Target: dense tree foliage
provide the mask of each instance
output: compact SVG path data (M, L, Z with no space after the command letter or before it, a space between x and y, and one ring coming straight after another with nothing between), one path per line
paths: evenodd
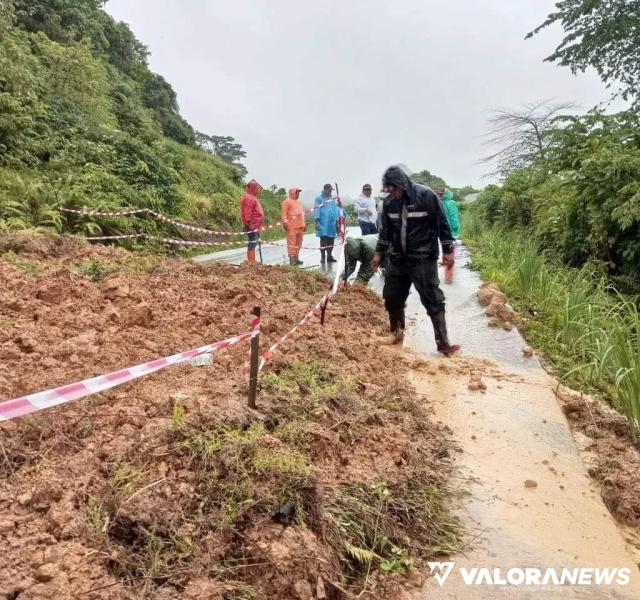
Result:
M199 146L208 152L235 166L242 177L246 176L247 170L240 161L246 157L246 153L243 149L241 144L237 143L233 137L208 135L201 132L196 132L196 139Z
M565 32L565 37L555 51L546 60L570 67L573 72L582 72L592 66L607 85L615 90L614 94L632 102L636 109L640 109L640 0L558 0L556 4L556 10L548 16L545 22L526 37L531 37L543 29L555 23L560 23Z
M533 236L539 247L570 266L581 266L589 263L624 290L637 293L640 287L640 0L558 0L553 14L529 36L554 23L561 23L566 37L549 59L578 72L593 66L608 87L618 85L616 95L630 102L630 110L608 115L596 110L582 116L563 116L556 111L551 119L545 119L541 132L517 112L509 113L508 130L499 122L498 135L503 132L504 153L497 157L502 163L503 186L489 185L481 196L476 208L487 224L519 229L523 235ZM496 121L490 125L495 136ZM516 125L523 122L524 130ZM516 160L510 160L515 151Z
M569 265L580 266L588 262L595 263L625 290L637 290L640 282L640 117L631 111L612 115L592 114L564 119L548 132L549 142L546 154L508 176L502 186L488 186L479 199L478 206L487 224L498 224L511 228L519 228L534 236L540 247L551 252Z
M101 208L128 206L149 206L174 216L219 226L239 228L238 200L242 192L242 174L227 156L216 157L198 147L194 130L180 115L176 94L168 82L148 69L148 52L125 23L118 23L102 10L103 0L0 0L0 227L50 226L63 230L111 233L128 232L135 226L148 232L163 226L154 221L117 219L92 221L59 216L55 207L60 203ZM275 203L267 203L268 218L275 218L279 211Z
M442 178L434 174L427 170L422 170L422 171L411 174L411 179L416 183L426 185L435 191L442 187L451 189L454 195L454 199L458 202L460 202L468 195L478 191L469 185L459 188L452 187Z

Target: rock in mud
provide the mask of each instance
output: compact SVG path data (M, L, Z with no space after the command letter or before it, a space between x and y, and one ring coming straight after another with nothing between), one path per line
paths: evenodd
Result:
M529 489L537 488L538 487L538 483L534 480L531 480L529 479L525 481L525 487Z
M48 563L39 567L36 571L34 575L35 579L39 582L44 583L50 581L57 575L60 570L56 564L52 563Z
M32 338L28 336L19 336L14 339L14 342L23 353L30 354L36 352L38 348L37 342Z
M153 320L153 312L148 303L141 303L126 313L125 322L128 327L137 326L144 327L148 327Z
M130 292L130 285L125 281L119 278L115 278L106 281L103 286L103 290L102 292L104 297L110 300L115 300L128 297Z
M506 296L494 283L484 283L481 287L478 293L478 297L479 303L483 306L488 306L495 301L502 304L506 304Z
M522 353L524 357L529 358L533 357L534 353L533 349L531 347L527 346L523 348Z
M471 391L484 391L487 389L487 385L483 380L481 374L476 372L471 374L469 383L467 388Z

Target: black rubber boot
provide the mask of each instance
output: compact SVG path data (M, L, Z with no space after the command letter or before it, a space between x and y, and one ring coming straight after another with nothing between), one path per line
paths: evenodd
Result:
M290 266L297 266L298 263L297 262L295 257L291 256L289 259Z
M447 332L446 320L444 310L435 314L430 317L433 325L434 333L438 352L442 353L446 356L450 356L460 350L460 346L450 344Z
M325 250L321 250L321 264L325 264L326 263L325 252L326 252Z
M400 329L405 330L405 320L404 311L397 313L389 313L390 329L392 333Z

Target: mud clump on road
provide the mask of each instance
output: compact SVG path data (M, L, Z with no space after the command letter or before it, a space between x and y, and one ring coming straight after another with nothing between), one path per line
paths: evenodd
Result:
M284 342L261 376L258 412L246 408L248 344L241 344L215 354L211 366L179 365L97 395L0 424L0 526L5 566L0 583L0 596L28 599L110 598L343 598L366 587L372 598L398 597L422 569L416 569L435 549L454 550L460 539L460 527L447 511L447 479L451 468L446 430L429 420L427 402L406 383L407 362L376 347L375 334L383 332L387 322L379 298L357 286L340 293L330 304L324 328L316 317ZM248 331L252 306L262 306L262 348L289 331L327 290L327 282L311 273L275 267L216 265L209 267L106 247L92 247L70 237L3 236L0 245L0 398L9 399L124 368Z
M613 515L619 522L640 529L640 447L633 443L629 427L624 417L607 406L601 401L560 386L557 394L564 412L573 430L581 433L589 441L584 449L590 456L589 473L600 485L603 500Z
M494 283L484 283L478 292L478 299L480 304L486 308L485 313L489 319L488 326L496 328L500 327L510 332L514 327L516 316L514 310L507 302L507 297Z

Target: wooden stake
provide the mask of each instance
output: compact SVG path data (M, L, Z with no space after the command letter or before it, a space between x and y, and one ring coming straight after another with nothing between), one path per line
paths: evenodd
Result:
M253 409L257 408L256 404L259 360L260 335L259 334L251 339L250 372L248 399L248 406ZM260 318L261 314L261 308L255 305L252 311L252 315Z

